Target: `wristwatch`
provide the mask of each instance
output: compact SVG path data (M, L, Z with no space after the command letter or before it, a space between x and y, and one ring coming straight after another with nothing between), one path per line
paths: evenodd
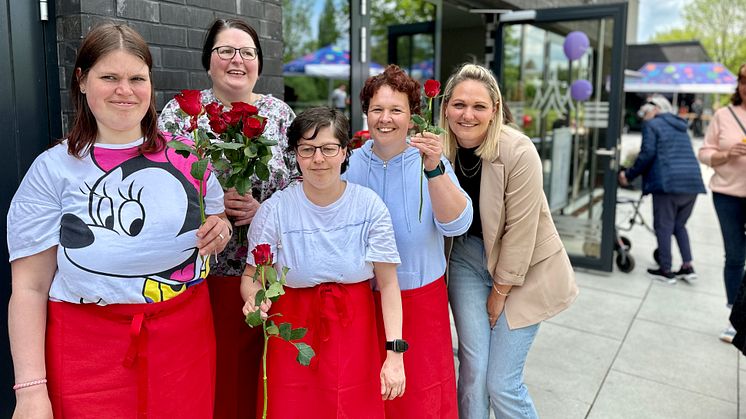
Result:
M394 339L396 340L386 342L386 349L398 353L403 353L407 351L409 346L405 340L401 339Z
M425 176L429 179L442 175L445 173L445 167L442 161L440 161L438 165L435 169L428 171L429 170L424 170L424 172Z

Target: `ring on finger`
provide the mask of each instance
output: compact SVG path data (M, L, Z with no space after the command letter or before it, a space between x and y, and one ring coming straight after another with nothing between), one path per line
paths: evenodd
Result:
M221 239L222 240L226 239L225 238L223 234L221 233L218 234Z

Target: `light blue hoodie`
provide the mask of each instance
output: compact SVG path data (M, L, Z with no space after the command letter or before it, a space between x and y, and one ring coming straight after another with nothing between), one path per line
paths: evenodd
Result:
M473 211L471 199L461 188L450 164L445 158L441 157L446 169L446 173L459 188L467 200L467 205L461 214L454 220L448 223L441 223L436 220L432 211L426 176L422 186L423 195L422 222L419 221L421 159L419 151L413 147L409 147L402 153L385 162L372 152L373 140L369 140L361 148L354 150L343 178L353 183L368 187L377 193L383 200L390 212L394 228L398 250L402 262L397 269L399 284L402 290L415 289L429 284L445 274L446 264L444 252L444 236L454 237L466 233L472 221Z

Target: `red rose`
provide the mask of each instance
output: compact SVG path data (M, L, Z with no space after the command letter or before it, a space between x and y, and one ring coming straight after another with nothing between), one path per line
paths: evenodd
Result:
M244 117L249 116L258 115L258 108L252 105L242 102L231 102L232 110L241 113Z
M270 245L265 243L266 244L258 244L251 252L254 258L255 266L266 265L264 266L269 266L273 264L273 256Z
M195 117L200 115L202 113L203 109L201 102L201 94L199 90L182 90L181 93L176 95L175 98L179 105L182 111L183 111L188 115Z
M244 118L243 133L246 137L250 138L254 138L262 134L264 130L264 125L263 118L254 116Z
M437 96L440 92L440 82L436 80L430 79L425 82L424 87L425 95L429 98L433 98Z
M223 114L223 118L227 124L231 126L235 126L241 119L242 118L242 114L232 109L232 110L228 111Z
M228 128L228 124L219 116L214 117L210 117L209 124L213 132L218 135L223 134Z
M220 116L223 110L221 104L220 106L217 102L213 102L205 106L205 110L206 112L209 116L214 117Z
M370 134L368 130L358 130L353 136L353 138L357 138L362 140L364 141L370 139Z

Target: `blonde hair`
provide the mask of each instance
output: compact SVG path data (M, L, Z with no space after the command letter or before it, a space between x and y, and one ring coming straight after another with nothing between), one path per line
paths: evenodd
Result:
M466 63L459 67L449 78L444 89L439 114L439 126L444 129L444 154L453 163L458 145L457 140L446 119L446 109L456 86L462 82L469 80L480 82L485 88L492 102L494 110L494 119L490 122L484 140L476 150L476 155L490 162L499 156L499 138L504 130L513 131L516 129L504 123L504 113L502 109L502 96L496 79L489 69L477 64Z

